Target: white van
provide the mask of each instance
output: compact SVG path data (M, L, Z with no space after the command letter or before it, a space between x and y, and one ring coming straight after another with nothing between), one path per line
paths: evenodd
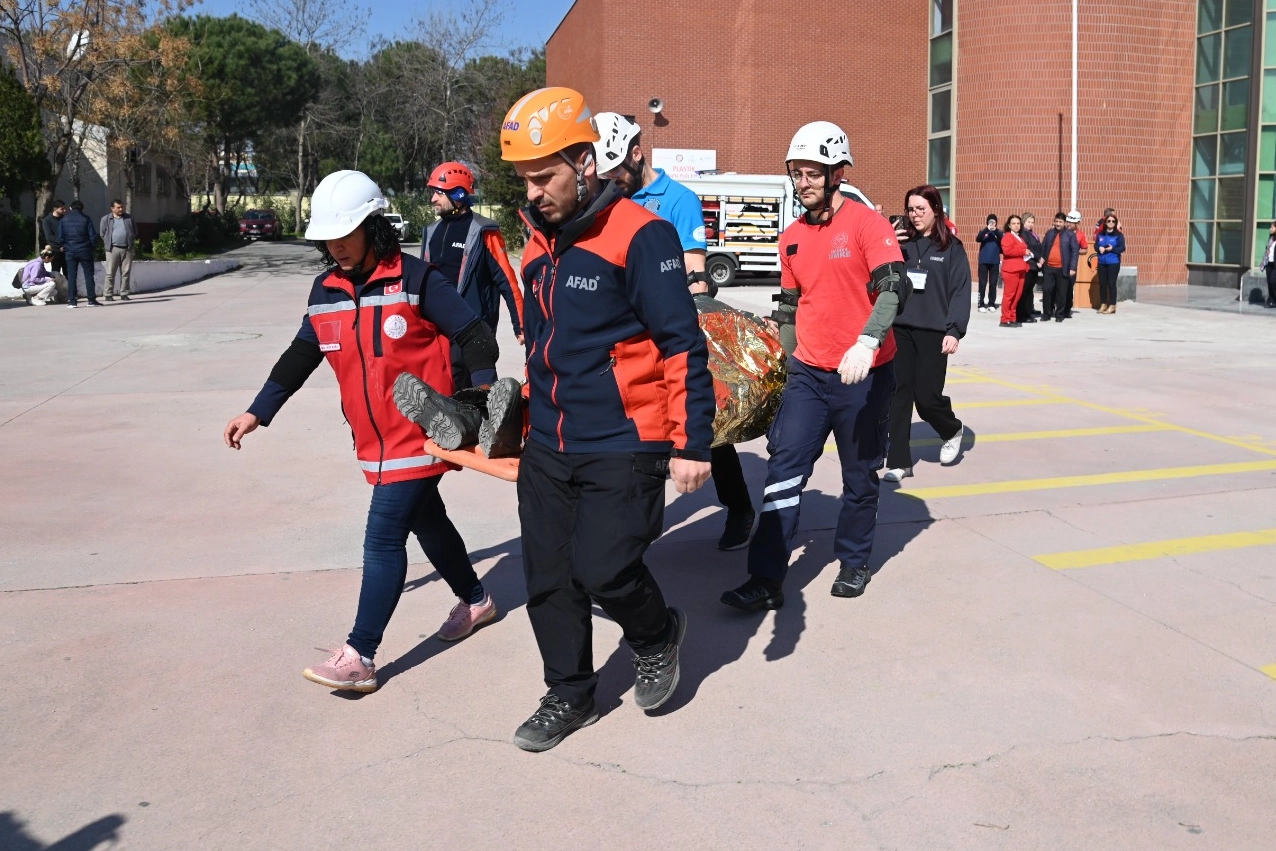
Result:
M780 270L778 247L779 234L800 214L801 209L794 199L792 181L785 175L716 174L678 181L699 196L703 208L707 246L706 273L717 286L726 286L734 282L738 271L777 274ZM848 198L873 208L868 198L854 186L844 182L839 189Z

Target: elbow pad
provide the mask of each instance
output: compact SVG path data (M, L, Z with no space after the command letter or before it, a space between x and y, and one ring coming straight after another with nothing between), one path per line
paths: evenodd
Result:
M903 310L907 300L913 289L911 281L907 275L905 264L901 261L895 261L876 267L872 272L869 287L871 293L895 292L898 296L899 302L899 311Z
M455 343L460 346L466 367L473 373L479 370L495 368L499 352L498 344L490 328L480 319L475 319L453 338Z

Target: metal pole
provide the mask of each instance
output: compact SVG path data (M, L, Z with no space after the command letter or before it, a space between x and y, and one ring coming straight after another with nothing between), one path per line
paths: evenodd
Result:
M1071 77L1071 202L1070 210L1077 210L1078 196L1078 80L1078 0L1072 0L1072 54Z

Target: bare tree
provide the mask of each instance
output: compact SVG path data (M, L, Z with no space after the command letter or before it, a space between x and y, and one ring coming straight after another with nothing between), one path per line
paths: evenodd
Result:
M278 31L303 47L312 58L328 51L335 51L338 46L363 41L370 10L360 8L352 11L349 3L340 3L333 0L246 0L246 14L262 24ZM304 113L296 128L296 175L295 222L299 229L302 223L302 198L307 189L306 144L307 135L315 123L324 119L318 104L312 104Z

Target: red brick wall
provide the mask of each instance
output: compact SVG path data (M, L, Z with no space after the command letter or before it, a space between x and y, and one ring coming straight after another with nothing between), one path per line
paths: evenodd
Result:
M716 148L718 168L743 173L781 173L790 137L800 125L813 120L831 120L847 131L856 164L847 178L889 211L902 212L905 189L925 181L928 3L915 0L907 5L861 0L811 0L798 6L744 0L734 4L679 3L668 0L577 0L547 45L547 84L571 86L583 92L593 110L634 114L643 128L644 151L649 155L652 147ZM654 96L666 101L659 127L645 104Z
M1088 238L1104 207L1115 207L1129 244L1123 262L1139 267L1139 284L1186 284L1186 253L1196 14L1196 0L1167 0L1157 3L1081 4L1079 39L1078 206ZM971 245L987 214L1036 213L1038 232L1048 226L1058 204L1058 112L1064 115L1063 210L1070 202L1070 121L1071 5L1069 0L1043 0L1031 6L1031 17L1017 18L1006 5L957 0L956 154L953 201L958 227Z

